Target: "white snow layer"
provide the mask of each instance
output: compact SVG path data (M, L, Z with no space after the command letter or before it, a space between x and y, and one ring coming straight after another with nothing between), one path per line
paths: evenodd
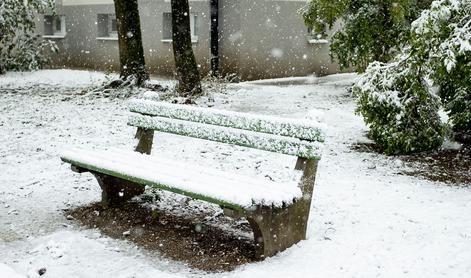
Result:
M0 77L0 88L8 89L9 88L19 88L43 86L67 88L79 88L100 85L109 78L116 77L116 73L107 77L107 75L101 72L97 72L80 70L64 70L44 70L29 72L9 72Z
M409 169L401 160L374 153L354 151L350 145L360 142L370 142L365 137L366 128L360 117L355 115L353 101L347 96L345 88L357 78L352 73L316 78L315 84L282 86L239 84L229 84L227 93L215 95L215 108L303 119L310 109L322 109L327 126L325 149L318 170L306 240L271 258L241 267L230 273L208 274L193 270L182 264L162 257L156 252L146 252L125 241L111 239L93 230L84 230L65 218L62 212L64 208L86 205L99 200L101 191L95 179L89 174L78 175L72 172L68 164L60 162L59 153L66 146L76 147L93 145L100 149L112 146L131 149L135 129L126 125L127 111L120 100L82 98L78 96L64 102L59 94L2 94L0 98L0 255L0 261L21 275L36 273L41 267L47 267L45 277L115 278L188 277L285 277L302 278L308 277L415 278L470 278L471 272L471 184L458 184L451 186L414 177L397 174ZM279 182L287 181L296 158L267 152L158 133L154 141L154 152L169 159L251 176L268 176ZM58 79L54 71L46 71L49 78ZM22 83L25 74L12 82Z
M324 136L322 130L326 126L314 120L293 119L276 117L264 115L260 115L221 110L212 108L206 108L183 105L172 104L163 102L157 102L149 100L136 99L129 102L129 107L131 111L147 115L158 116L182 120L215 125L265 133L323 142Z
M246 208L260 204L282 207L283 203L288 204L301 197L301 190L296 182L278 183L259 178L250 177L196 166L185 163L181 163L131 151L124 151L116 149L102 151L77 149L63 152L61 157L68 162L92 170L108 174L115 173L151 184L159 185L164 188L175 189L186 192L200 195L231 204ZM106 169L104 172L100 169Z
M5 264L1 263L0 264L0 277L3 278L25 278L25 276L19 274L14 270Z
M213 141L237 145L290 155L319 160L321 156L323 143L315 141L311 142L289 137L274 135L224 127L197 123L167 118L147 116L136 114L129 116L128 124L132 126L192 137Z

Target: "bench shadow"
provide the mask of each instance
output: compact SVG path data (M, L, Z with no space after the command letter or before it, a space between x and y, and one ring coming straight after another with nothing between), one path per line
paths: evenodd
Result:
M240 266L255 261L255 248L252 239L231 233L213 225L201 225L201 214L191 219L187 217L173 215L161 210L153 210L134 202L129 202L121 207L104 208L100 203L96 203L68 210L65 212L86 227L99 229L104 234L115 239L128 240L148 251L156 251L161 255L167 258L185 263L192 268L208 272L222 272L231 271ZM247 227L240 227L243 231L251 228Z

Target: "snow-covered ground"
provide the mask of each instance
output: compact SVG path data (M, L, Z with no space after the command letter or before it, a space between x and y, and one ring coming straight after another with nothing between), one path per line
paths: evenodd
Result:
M107 75L101 72L70 70L39 70L41 71L27 72L10 72L0 77L0 88L5 89L11 89L42 86L52 88L56 87L67 88L82 88L102 82L108 78L110 78L116 75Z
M345 89L357 76L350 74L313 78L228 84L227 93L214 95L214 106L221 109L298 118L305 117L310 108L321 110L327 127L327 143L319 167L308 230L308 239L274 257L241 267L230 273L206 274L137 247L130 243L109 238L94 230L81 228L64 217L62 209L88 204L100 199L99 187L91 176L74 174L58 157L63 149L83 146L132 148L134 129L126 125L127 112L123 100L94 97L71 93L106 80L107 76L101 73L62 70L0 75L0 277L39 277L38 270L46 268L45 277L189 277L209 276L218 277L398 277L471 277L471 185L450 186L414 177L396 174L406 167L400 160L373 153L362 153L351 150L351 144L368 141L365 137L366 128L360 117L354 115L354 104ZM199 164L250 175L269 176L275 180L284 181L290 174L295 161L293 157L205 142L199 140L160 134L155 139L155 152L172 159L195 161ZM56 87L67 88L68 95L24 90L39 87Z

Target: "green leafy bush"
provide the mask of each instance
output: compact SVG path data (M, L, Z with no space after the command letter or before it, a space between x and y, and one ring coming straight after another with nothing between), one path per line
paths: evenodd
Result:
M54 0L2 0L0 3L0 74L6 71L13 70L31 70L38 69L48 61L48 52L57 50L55 44L50 41L44 40L34 33L35 29L35 19L38 13L42 13L54 10Z
M407 153L435 149L441 146L448 127L441 121L438 113L441 108L448 112L453 130L470 135L471 126L471 0L440 0L432 3L431 9L425 11L412 25L409 44L404 46L401 54L397 55L393 62L387 64L376 62L371 64L352 90L358 97L357 112L363 116L370 129L369 135L387 154Z
M307 5L300 11L307 26L311 27L316 34L325 34L328 29L332 27L337 20L341 20L341 26L333 35L330 49L332 58L337 61L342 68L354 67L358 71L363 72L371 61L389 62L398 51L398 47L408 39L410 23L419 16L421 10L428 7L432 0L340 0L336 1L328 0L310 0Z
M383 150L387 154L411 153L438 148L443 142L446 132L446 127L442 122L438 114L440 107L440 100L438 96L431 94L426 81L417 77L419 68L411 67L406 59L388 64L377 62L372 63L360 80L353 88L353 92L358 96L358 105L357 112L363 116L365 121L369 126L369 137L375 141Z
M471 137L471 0L442 0L433 2L432 7L424 12L412 25L412 36L410 42L413 51L413 55L421 57L423 65L428 69L426 73L437 87L445 109L449 113L451 124L455 132L463 133Z

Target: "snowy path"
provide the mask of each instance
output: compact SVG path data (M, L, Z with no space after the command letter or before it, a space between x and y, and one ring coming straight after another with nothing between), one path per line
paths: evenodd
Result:
M364 134L366 129L361 119L353 113L354 105L345 95L345 86L352 82L353 75L342 75L312 80L314 84L305 85L275 86L248 83L229 85L227 94L215 96L216 108L303 118L308 110L314 108L322 110L327 124L327 145L318 173L308 234L309 239L278 255L265 261L244 266L231 273L209 275L220 277L379 277L471 277L471 187L450 187L442 184L396 174L404 165L399 160L372 153L360 153L351 150L350 144L365 141ZM42 277L158 277L201 276L205 274L139 249L128 243L101 236L97 231L71 226L62 214L62 209L97 201L99 197L99 188L91 176L74 174L57 157L62 148L90 145L98 148L106 146L130 148L134 130L126 125L126 111L121 101L55 94L45 95L0 92L0 223L0 278L2 278L2 263L22 275L34 277L40 268L46 267L47 271ZM200 164L252 175L269 176L276 180L285 180L294 162L294 158L264 152L247 150L160 134L156 139L158 153L166 157L194 161ZM24 82L25 76L0 77L0 88L13 88L16 77L19 83ZM77 75L77 87L105 78L94 73L92 80L85 74ZM29 82L38 82L32 77Z

